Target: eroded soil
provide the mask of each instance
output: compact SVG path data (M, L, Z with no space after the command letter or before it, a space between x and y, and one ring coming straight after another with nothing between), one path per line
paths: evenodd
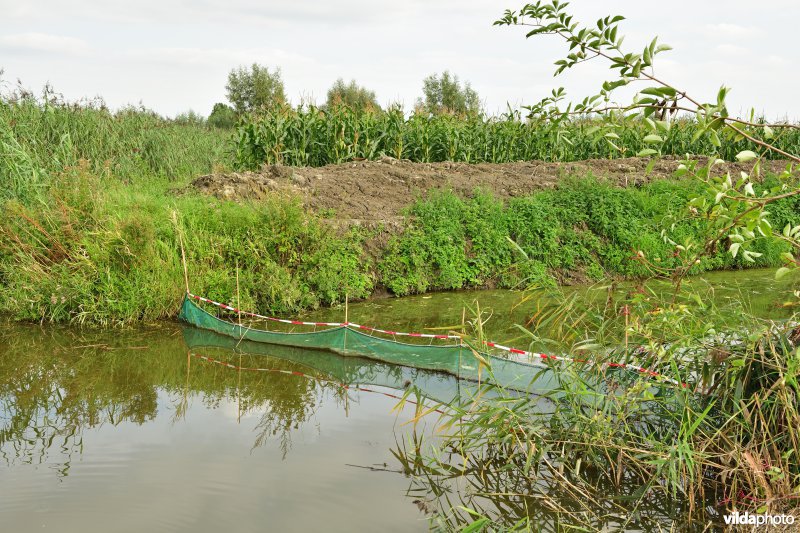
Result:
M665 158L657 161L649 174L645 172L649 160L640 158L603 159L566 163L554 163L537 161L498 164L434 163L414 163L386 157L379 161L360 161L315 168L271 166L255 172L212 174L196 178L189 187L227 200L257 199L277 190L298 195L307 207L323 215L352 223L394 222L402 216L402 210L427 191L449 189L462 196L469 196L478 188L491 191L494 196L503 199L526 195L537 190L552 188L566 178L593 176L620 186L637 186L648 181L672 177L677 165L675 158ZM730 163L717 167L720 172L750 171L749 165ZM766 170L781 171L786 163L774 161L765 163Z

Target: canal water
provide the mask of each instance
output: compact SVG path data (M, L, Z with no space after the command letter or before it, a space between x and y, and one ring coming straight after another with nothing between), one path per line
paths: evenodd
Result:
M429 529L430 503L418 500L415 481L396 458L420 434L435 442L432 418L415 419L422 406L400 400L407 370L364 360L356 361L358 375L372 376L363 390L341 388L337 383L346 377L315 363L335 355L270 349L244 354L197 335L181 324L169 322L124 330L97 330L55 326L5 324L0 331L0 520L2 532L56 529L60 531L349 531L353 530L422 531ZM476 300L488 319L487 336L526 348L528 343L515 325L527 322L546 296L525 300L522 293L507 291L445 293L351 304L347 311L349 321L411 331L432 327L455 328L475 312ZM782 302L789 300L790 284L774 282L771 271L711 274L692 283L705 283L719 305L746 307L759 316L779 319L789 315ZM445 375L418 373L413 378L426 379L432 396L443 401L459 392L460 383ZM308 313L308 318L343 320L343 307ZM605 288L576 288L585 299L605 298Z

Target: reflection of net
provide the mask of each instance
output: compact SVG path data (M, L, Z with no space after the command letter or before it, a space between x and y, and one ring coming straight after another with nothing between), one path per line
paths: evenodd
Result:
M275 345L328 351L344 356L354 356L412 368L446 373L461 379L473 381L485 381L488 377L487 368L481 365L470 348L459 344L453 345L412 344L376 337L345 326L341 326L323 330L299 333L269 331L254 329L222 320L201 309L189 299L184 299L179 317L186 322L200 328L218 333L238 340ZM486 354L480 355L490 362L493 378L498 384L510 389L527 391L535 379L537 390L550 389L554 385L551 369L542 365L529 364L503 359ZM370 379L363 380L357 379L343 382L374 382ZM397 388L395 383L386 385Z
M226 361L216 359L210 356L190 352L192 356L205 361L239 371L275 373L300 377L322 383L327 383L345 390L352 390L382 395L395 400L403 401L412 405L425 405L421 402L419 402L380 390L375 390L356 384L353 385L304 373L299 371L276 368L244 367L238 366ZM430 412L435 412L443 415L444 411L435 407L429 407Z

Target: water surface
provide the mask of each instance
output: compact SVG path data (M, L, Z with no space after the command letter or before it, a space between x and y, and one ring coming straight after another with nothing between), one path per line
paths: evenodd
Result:
M409 425L416 412L411 403L397 409L405 381L425 382L429 394L443 401L459 393L460 384L450 377L365 361L333 361L331 368L312 363L323 355L268 348L257 354L241 354L202 340L189 347L181 324L167 323L126 330L98 331L54 326L4 325L0 333L0 515L4 531L25 531L57 528L61 531L135 531L376 530L391 531L428 530L428 523L415 491L415 480L404 473L395 455L414 435L429 432L432 419ZM429 326L455 327L476 299L493 316L487 324L490 338L526 347L515 324L524 323L535 309L536 300L520 305L522 293L510 291L445 293L365 302L348 306L349 321L418 332ZM776 283L770 270L712 274L691 282L704 287L720 306L745 306L759 316L781 319L789 314L780 304L789 298L790 282ZM354 374L369 376L370 392L345 390L334 383ZM332 380L322 381L285 373L239 370L201 358L198 354L239 367L294 371ZM317 319L344 320L343 307L308 313ZM575 288L583 299L605 298L603 288Z

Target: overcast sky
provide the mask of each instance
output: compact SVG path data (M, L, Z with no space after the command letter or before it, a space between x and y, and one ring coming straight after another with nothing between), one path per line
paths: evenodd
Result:
M141 103L167 116L191 109L207 115L215 102L225 100L226 73L237 65L255 62L281 68L288 98L324 101L327 89L339 77L353 79L375 91L381 104L400 101L410 108L420 93L424 76L447 69L470 81L491 113L541 99L554 87L564 86L575 99L593 93L611 74L604 65L588 63L578 70L553 79L553 62L563 54L563 45L552 36L525 40L523 29L491 26L506 8L519 8L524 2L465 0L288 0L0 0L0 63L6 83L20 78L26 87L38 90L48 80L69 99L101 95L111 107ZM750 106L772 118L800 119L800 48L797 44L800 16L800 0L751 0L646 2L641 0L573 0L571 7L579 19L590 24L603 15L621 14L627 17L620 30L627 36L625 45L638 52L655 34L675 49L658 57L657 73L702 100L713 100L721 83L733 87L728 106L733 113L747 113Z

